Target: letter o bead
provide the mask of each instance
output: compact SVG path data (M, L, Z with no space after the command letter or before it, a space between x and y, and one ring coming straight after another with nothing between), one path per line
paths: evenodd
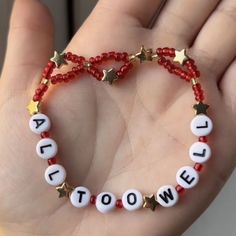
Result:
M62 184L65 181L66 177L66 172L63 166L62 166L58 164L54 164L47 167L47 168L45 172L45 178L48 184L52 185L53 186L58 186Z
M51 126L51 123L49 118L45 114L39 113L34 115L33 115L30 120L29 122L29 126L32 132L37 133L35 134L39 134L41 133L49 130Z
M96 199L96 207L100 212L105 213L109 212L115 208L116 203L116 199L115 195L109 192L103 192L99 194Z
M179 197L177 192L175 188L171 185L166 185L161 187L160 187L157 193L157 199L158 203L164 207L171 207L175 205L178 201Z
M176 176L176 180L178 184L184 188L189 189L195 187L199 180L199 175L195 169L193 167L189 166L185 166L181 168L180 168L177 173Z
M41 157L43 159L49 159L53 157L57 154L58 148L56 143L53 139L49 138L43 138L37 143L36 147L36 151L39 157Z
M122 203L125 209L129 211L133 211L138 209L142 207L143 203L143 199L142 194L138 191L134 189L130 189L125 192L122 197Z
M73 206L77 207L78 208L86 207L90 202L91 193L90 192L87 188L80 186L78 187L76 187L72 192L70 196L70 200Z

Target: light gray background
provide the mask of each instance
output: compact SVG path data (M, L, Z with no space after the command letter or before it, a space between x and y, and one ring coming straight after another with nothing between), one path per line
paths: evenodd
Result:
M235 171L221 192L215 200L211 205L199 218L182 236L236 236L236 173ZM66 11L66 1L62 0L59 1L53 0L48 1L44 0L44 1L49 7L53 15L56 27L56 37L55 46L57 50L61 50L65 47L67 40L66 36L68 31L66 26L67 22L65 11ZM3 60L6 44L6 39L8 23L12 2L11 0L0 0L0 71ZM96 0L78 0L74 2L74 11L76 12L75 17L76 29L80 25L89 13L96 2Z

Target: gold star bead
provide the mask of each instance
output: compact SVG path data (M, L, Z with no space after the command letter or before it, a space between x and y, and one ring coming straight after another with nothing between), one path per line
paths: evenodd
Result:
M145 196L143 197L144 201L143 207L145 208L149 208L153 211L154 211L158 204L158 203L155 198L154 194L153 194L149 196Z
M143 61L151 61L153 60L152 53L152 49L147 49L147 50L143 47L145 46L141 46L140 53L139 51L136 55L135 53L135 57L139 59L140 61L141 64Z
M183 65L185 61L189 59L186 53L186 49L182 49L181 51L175 50L175 56L173 61L176 62L177 62L182 65Z
M114 82L113 81L119 80L118 79L119 77L117 76L116 71L112 68L108 70L103 70L103 76L102 81L108 81L110 85Z
M39 113L40 102L39 101L35 101L31 100L27 107L28 110L31 116L32 115Z
M65 197L69 197L70 193L72 192L74 188L72 187L68 184L66 183L68 182L65 182L60 185L61 186L56 187L56 189L59 193L59 198Z
M53 62L54 62L57 68L61 67L62 65L66 65L68 64L64 58L65 58L65 53L61 53L61 54L56 51L54 51L54 56L49 60Z
M192 107L196 110L195 114L196 112L196 115L201 114L206 114L207 112L208 107L209 109L209 105L207 104L205 104L201 102L200 102L196 104Z

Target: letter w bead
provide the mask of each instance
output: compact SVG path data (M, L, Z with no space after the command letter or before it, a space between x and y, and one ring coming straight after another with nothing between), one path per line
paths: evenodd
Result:
M168 204L169 202L169 200L173 200L174 198L174 197L170 188L168 188L165 192L164 190L162 194L159 194L159 196L164 202Z

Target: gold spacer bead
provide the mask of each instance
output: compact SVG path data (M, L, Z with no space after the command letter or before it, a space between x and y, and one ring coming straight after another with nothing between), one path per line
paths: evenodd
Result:
M132 54L128 56L128 58L130 62L135 61L137 60L136 55Z
M83 65L84 65L84 67L88 69L88 68L92 66L92 63L88 61L85 61Z
M196 79L191 79L192 85L196 85L198 83Z
M41 84L45 84L45 85L49 86L50 82L51 81L45 78L43 78L41 82Z

